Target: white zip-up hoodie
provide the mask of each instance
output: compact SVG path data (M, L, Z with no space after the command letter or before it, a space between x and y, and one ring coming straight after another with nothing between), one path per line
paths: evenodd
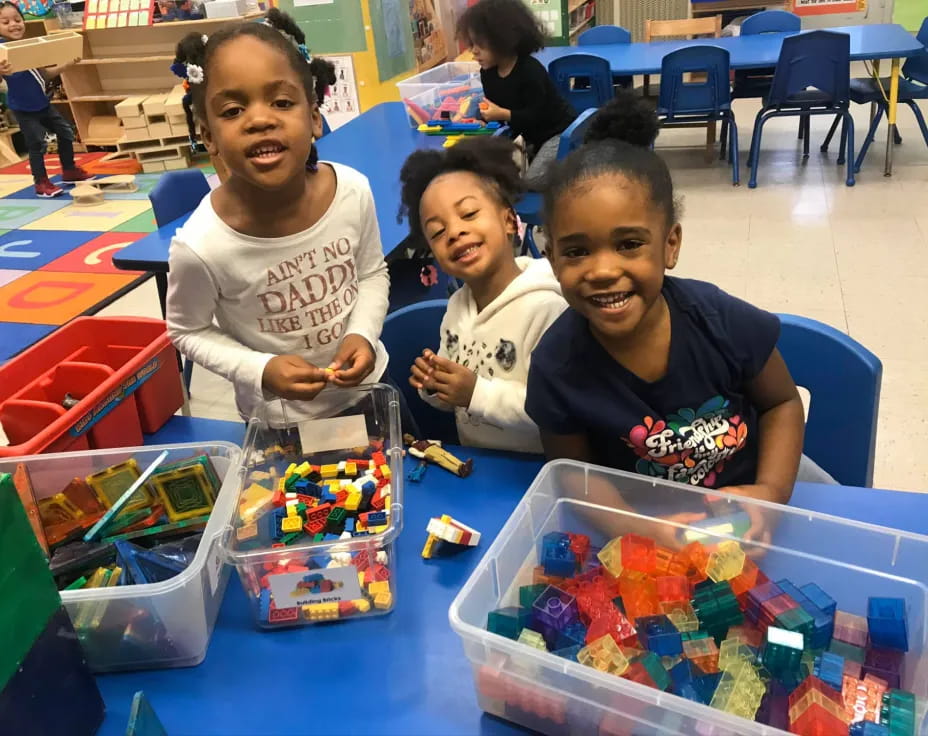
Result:
M531 354L541 337L567 306L548 260L520 257L515 260L521 272L496 299L479 312L470 289L465 285L451 296L441 327L441 342L438 354L474 371L478 377L469 407L454 407L459 440L464 445L523 452L542 453L538 428L525 412L526 385ZM419 395L431 405L444 410L453 409L433 395L421 390Z

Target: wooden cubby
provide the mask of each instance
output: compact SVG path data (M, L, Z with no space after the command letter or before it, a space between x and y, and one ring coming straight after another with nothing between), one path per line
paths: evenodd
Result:
M193 31L210 35L222 27L258 18L259 15L234 18L220 18L162 23L151 26L81 30L84 39L82 61L62 74L64 87L80 140L87 146L114 146L121 135L92 138L89 129L90 120L96 116L115 116L114 106L132 95L149 95L169 92L179 81L170 70L176 45L181 38Z

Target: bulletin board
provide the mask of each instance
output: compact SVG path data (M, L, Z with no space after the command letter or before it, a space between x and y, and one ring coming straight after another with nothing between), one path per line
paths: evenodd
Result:
M291 15L307 36L307 45L312 53L325 54L360 52L367 50L361 4L361 0L342 0L323 2L313 1L307 4L306 0L282 0L279 5L282 11Z
M84 10L83 23L83 29L87 30L107 28L117 28L152 25L154 0L87 0Z
M410 24L408 0L370 0L370 9L379 77L381 82L415 68L416 64Z
M792 0L793 5L792 10L795 14L802 16L860 12L866 10L867 4L867 0Z

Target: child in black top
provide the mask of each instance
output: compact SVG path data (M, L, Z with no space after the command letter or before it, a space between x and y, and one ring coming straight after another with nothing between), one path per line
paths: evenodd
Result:
M458 35L467 44L481 68L481 80L488 107L482 113L485 120L503 122L526 141L531 162L524 181L529 188L538 189L542 185L545 171L556 158L559 136L578 115L559 93L545 68L532 54L544 47L544 34L538 21L521 0L481 0L465 11L458 23Z

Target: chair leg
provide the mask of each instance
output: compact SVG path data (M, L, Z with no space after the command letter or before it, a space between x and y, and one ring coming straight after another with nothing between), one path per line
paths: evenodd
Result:
M802 125L804 129L803 136L803 159L808 159L810 152L810 124L811 116L807 115L802 118Z
M723 119L720 132L719 139L720 145L719 160L724 160L728 138L728 129L729 123L728 119Z
M910 100L905 103L909 106L913 113L919 126L925 142L928 146L928 126L920 109L916 102Z
M872 121L869 129L855 163L855 171L859 172L868 150L874 139L875 134L884 113L885 105L878 105L877 112Z
M738 135L737 124L732 113L730 121L726 121L730 126L729 158L732 166L732 172L733 186L740 186L740 166L738 144Z
M836 163L838 165L842 165L846 162L845 156L846 152L847 130L846 120L842 120L841 134L838 157Z
M855 185L854 131L854 122L850 110L845 110L844 115L846 127L847 159L847 178L846 183L849 188Z
M899 145L903 143L902 138L898 130L898 125L894 129L894 144ZM910 102L906 104L912 105L914 103Z
M821 153L826 153L839 123L842 119L842 115L836 115L823 143L820 148Z
M183 366L183 379L184 385L187 390L189 396L190 387L192 379L193 361L189 359L185 359Z
M800 140L803 140L805 133L804 123L805 121L805 116L800 116L799 121L799 125L797 138Z
M527 250L533 258L537 259L541 257L541 256L538 250L532 233L533 227L532 225L526 225L526 232L522 246L522 253L524 256Z
M763 109L756 116L753 132L750 157L750 169L749 188L756 188L762 130L763 124L765 122Z

